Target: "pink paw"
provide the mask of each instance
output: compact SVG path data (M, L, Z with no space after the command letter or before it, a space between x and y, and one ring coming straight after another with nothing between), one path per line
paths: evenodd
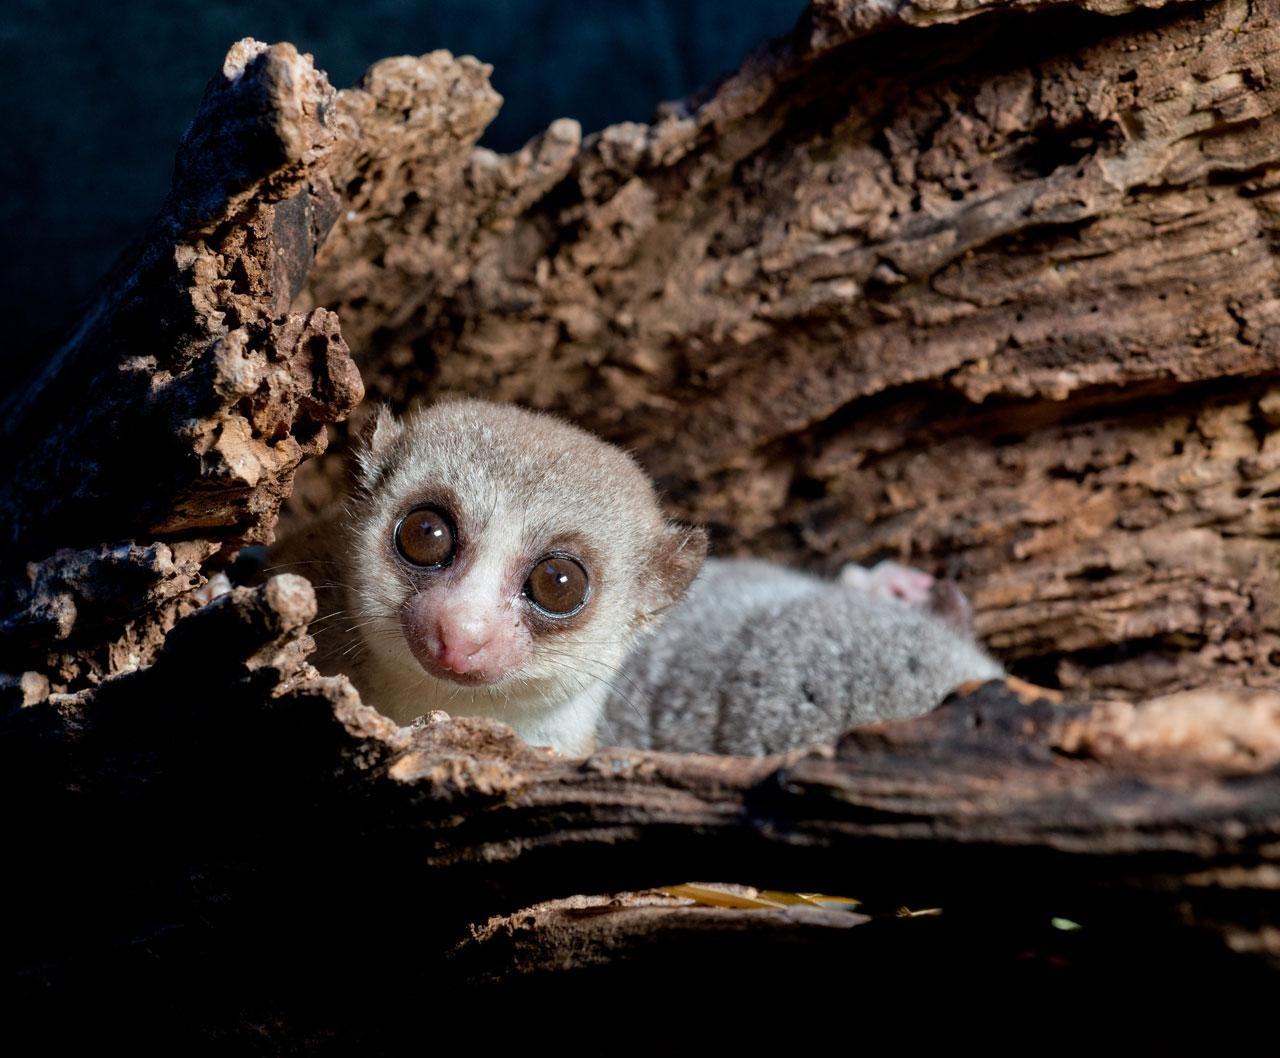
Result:
M880 597L897 599L910 605L925 608L929 606L935 579L931 574L886 559L870 569L852 563L841 570L838 578L840 583Z
M870 569L854 564L844 566L837 580L844 585L883 598L897 599L909 605L929 612L959 632L971 635L973 630L973 612L970 603L954 581L949 579L938 580L924 572L886 559Z
M225 572L217 572L203 586L196 590L192 594L198 605L202 606L206 605L214 599L231 591L232 585Z

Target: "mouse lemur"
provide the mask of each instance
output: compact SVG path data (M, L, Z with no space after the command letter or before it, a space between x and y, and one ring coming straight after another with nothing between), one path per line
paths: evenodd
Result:
M355 459L356 488L343 517L315 527L310 545L332 570L335 614L316 628L320 667L349 674L367 702L402 725L432 709L504 720L528 741L573 754L589 751L596 741L662 749L761 754L830 738L855 723L925 712L966 679L997 676L1001 669L955 626L966 607L954 587L892 563L868 571L853 566L835 583L758 561L708 560L704 531L667 521L649 478L626 452L556 418L508 406L461 399L436 404L400 420L380 408Z

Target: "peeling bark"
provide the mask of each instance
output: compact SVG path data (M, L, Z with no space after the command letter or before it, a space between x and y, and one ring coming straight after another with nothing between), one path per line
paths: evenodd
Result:
M1276 285L1277 3L876 3L816 0L791 36L764 47L718 87L588 138L566 120L508 157L475 145L499 104L483 63L442 53L379 62L359 88L339 92L291 45L236 44L180 148L170 201L66 344L2 398L4 575L0 598L0 729L15 903L6 995L51 1039L128 1037L138 1047L381 1053L450 1034L438 1016L504 1004L493 1038L527 1043L528 1018L553 1031L570 988L580 1023L614 1035L627 997L657 980L717 1011L771 988L786 1008L859 998L906 1037L929 1036L920 1003L939 1013L931 1042L947 1044L993 991L1009 1006L983 1038L997 1043L1063 1020L1151 1045L1224 1038L1218 1010L1265 1011L1279 957L1280 755ZM313 589L291 573L208 600L208 578L272 535L302 462L286 525L294 530L342 489L326 436L359 405L364 389L401 407L441 392L468 392L560 411L635 449L683 516L709 523L721 546L823 567L889 555L958 576L976 603L979 631L1017 673L1069 691L1066 703L1000 683L968 689L922 720L852 731L835 745L758 761L607 750L573 761L524 744L500 723L433 716L402 730L308 664ZM691 878L854 895L866 913L753 912L690 906L650 888ZM1154 1027L1119 1002L1138 980L1187 1016ZM707 1018L684 1041L760 1045L754 1021ZM617 1049L662 1047L661 1019L641 1018ZM1045 925L1057 916L1085 926L1076 939ZM900 904L942 915L898 919Z

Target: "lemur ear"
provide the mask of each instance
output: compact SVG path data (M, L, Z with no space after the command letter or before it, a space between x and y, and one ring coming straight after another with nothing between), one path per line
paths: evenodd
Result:
M358 481L367 488L374 483L391 445L403 432L403 427L386 404L379 404L361 431L354 453Z
M702 528L666 523L650 563L654 576L648 585L650 593L647 617L656 616L682 598L702 566L708 550L708 536Z

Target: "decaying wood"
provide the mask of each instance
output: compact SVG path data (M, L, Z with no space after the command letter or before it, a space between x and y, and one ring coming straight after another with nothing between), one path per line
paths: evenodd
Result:
M1223 681L1275 686L1280 656L1280 483L1275 162L1280 159L1277 7L1241 0L1116 19L1086 16L1072 5L1031 5L1035 16L998 14L1006 5L816 3L794 37L758 55L706 97L663 108L652 125L618 125L579 144L577 127L560 121L518 154L502 158L459 142L448 162L424 166L393 138L404 122L389 106L351 177L354 209L339 221L309 280L307 302L337 309L372 394L400 405L443 390L505 397L562 412L635 449L686 517L711 525L722 547L826 566L889 557L954 573L974 597L979 631L1022 675L1081 694L1129 697ZM468 117L474 88L453 72Z
M318 192L315 171L336 138L325 113L335 94L322 73L287 43L268 48L247 40L233 47L178 151L171 195L147 240L130 255L63 346L51 352L34 377L6 392L0 405L0 437L10 458L0 488L0 533L3 545L0 638L6 670L19 667L46 673L57 690L72 690L149 662L176 616L193 608L191 591L204 583L201 565L249 543L267 541L300 461L325 449L325 425L346 416L363 397L362 384L331 310L288 311L338 203Z
M67 342L3 398L1 701L12 908L6 996L47 1033L261 1052L377 1053L449 1036L439 1016L503 1003L493 1036L528 1044L527 1025L554 1033L569 989L579 1023L614 1032L621 998L661 981L715 1012L764 991L791 1006L862 999L885 1020L919 1034L924 1002L944 1043L994 991L1011 1007L985 1037L1060 1024L1127 1026L1120 1039L1222 1041L1221 1008L1263 1013L1280 957L1280 746L1276 287L1276 2L892 4L815 0L793 35L764 48L712 91L585 139L565 120L508 157L475 146L499 104L482 63L441 53L378 63L360 88L339 92L291 45L236 44L180 148L170 201ZM291 526L341 487L326 432L355 410L364 389L399 406L444 390L476 393L563 411L635 449L684 515L710 523L721 545L823 566L889 554L956 574L977 602L980 631L1020 675L1068 690L1065 703L997 684L968 689L928 718L852 732L835 745L762 761L604 750L578 761L522 744L501 724L436 716L402 730L306 663L315 594L292 572L208 600L205 581L218 569L243 579L243 546L269 540L299 467ZM650 888L693 879L845 894L862 900L864 914L689 907ZM1186 1016L1153 1029L1120 1002L1141 980ZM753 1020L704 1017L694 1038L760 1043ZM618 1051L664 1047L654 1018L632 1027ZM900 905L943 914L899 919Z
M1085 982L1119 959L1163 979L1171 966L1228 974L1244 988L1273 980L1280 841L1280 695L1250 691L1102 713L1016 697L991 683L922 720L861 730L829 748L762 760L602 751L581 762L523 745L500 723L435 717L403 730L362 705L343 678L317 679L305 663L305 624L314 616L314 596L304 579L283 574L257 589L237 589L179 623L153 665L51 706L17 709L7 718L4 743L25 748L4 770L10 803L40 806L10 822L10 848L21 850L24 913L9 943L22 1001L50 1017L68 994L111 1027L142 1014L159 1033L229 1033L244 1045L265 1010L293 1040L319 1026L340 1041L412 1038L417 996L484 995L493 980L517 980L531 1003L566 972L590 994L668 969L675 982L694 966L721 970L704 988L747 987L758 975L789 968L778 995L864 984L943 954L953 969L965 941L996 976L1015 972L1052 917L1077 920L1088 934L1083 951L1061 954ZM855 895L870 913L723 913L653 896L593 899L566 895L634 890L693 877ZM1222 744L1182 743L1183 731L1209 717ZM896 918L898 905L943 909L938 923ZM977 979L949 984L940 1004L975 994Z

